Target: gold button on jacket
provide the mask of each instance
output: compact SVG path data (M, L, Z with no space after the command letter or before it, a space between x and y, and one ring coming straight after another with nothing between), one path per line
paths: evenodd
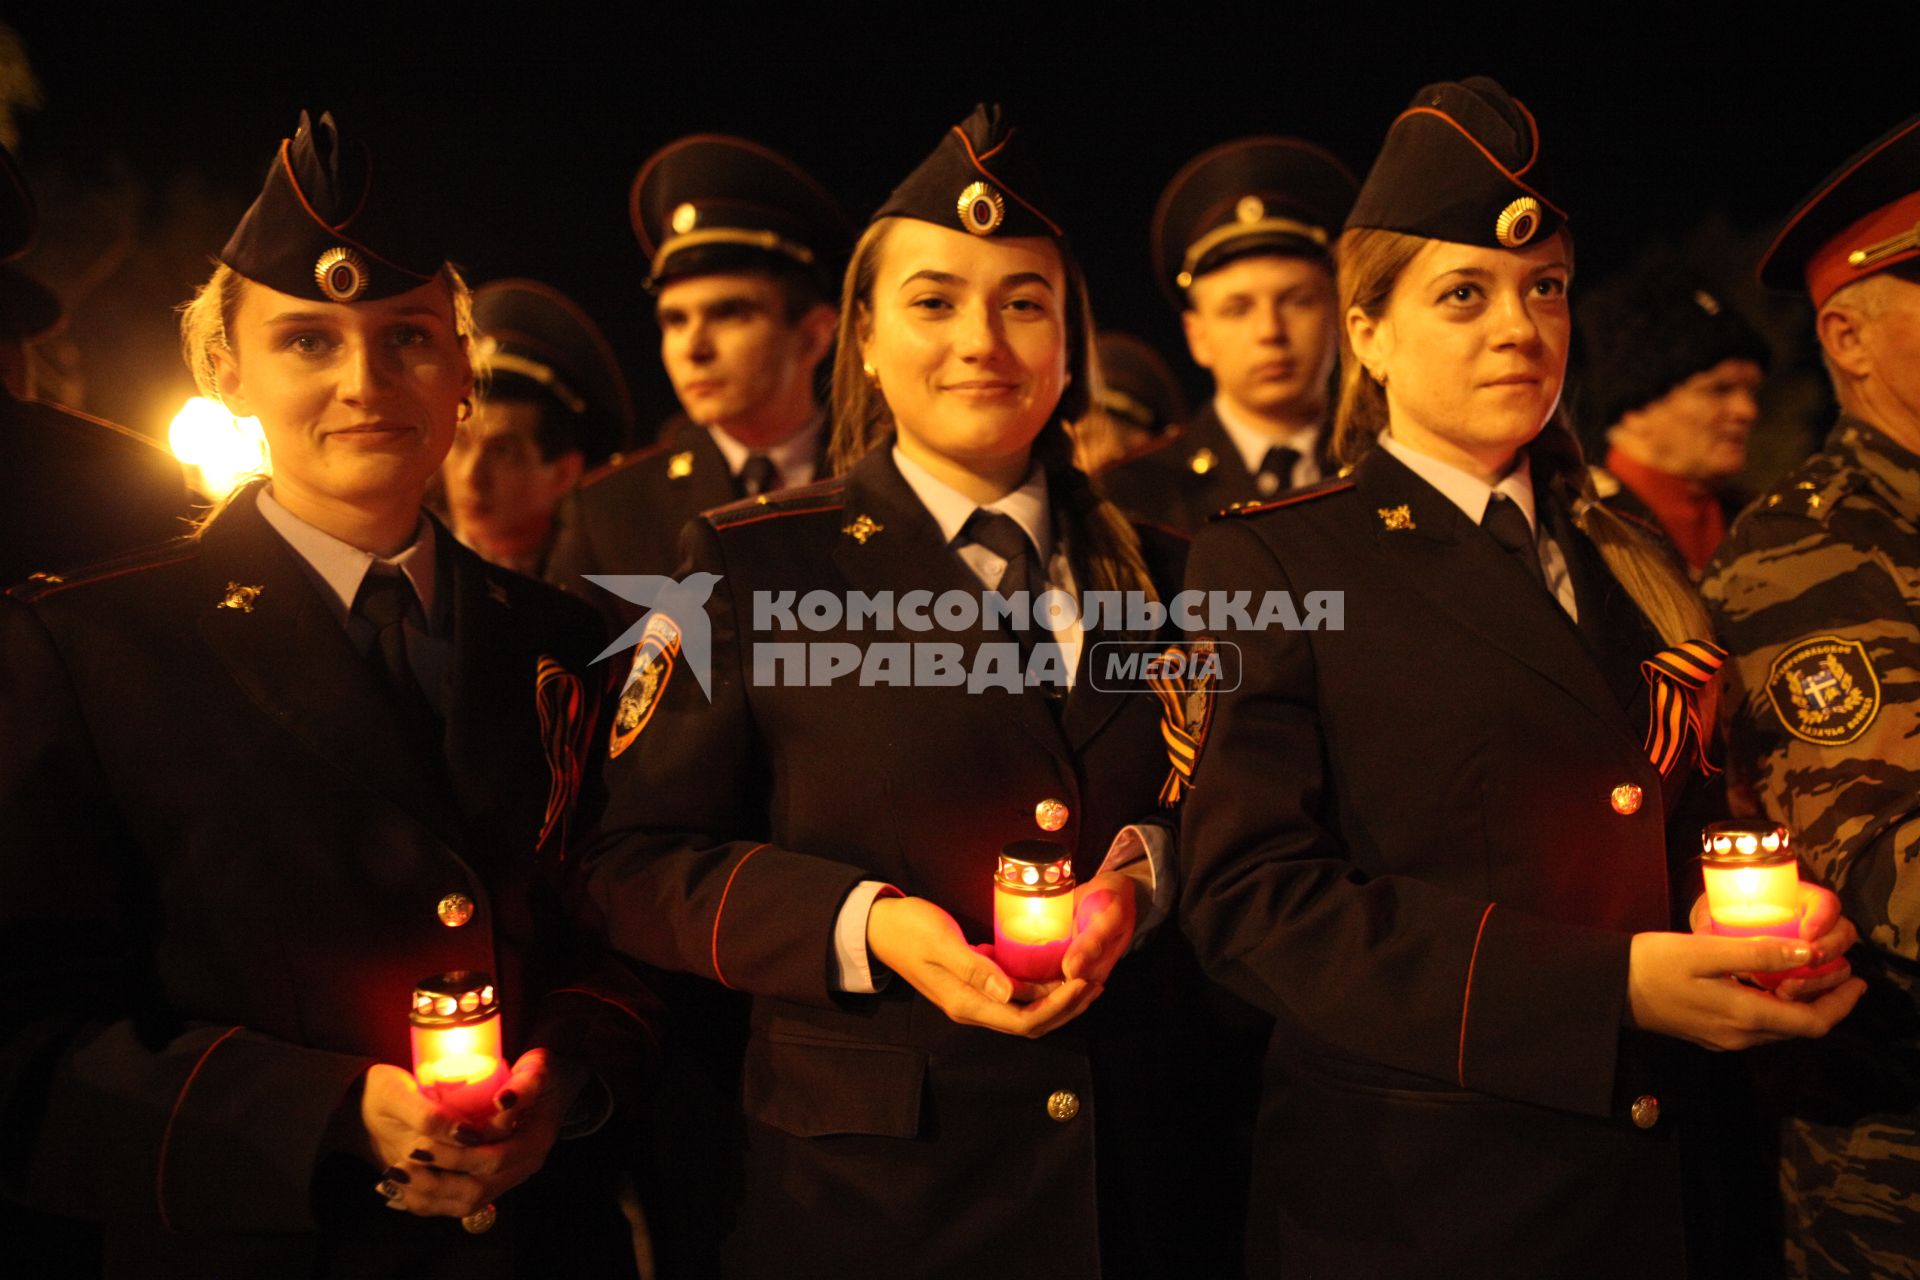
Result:
M1631 1119L1636 1127L1643 1130L1651 1129L1658 1123L1660 1116L1660 1102L1651 1095L1641 1095L1634 1100L1630 1109Z
M1041 801L1035 806L1035 822L1043 830L1050 832L1060 831L1066 824L1071 813L1067 805L1058 799L1049 798Z
M1614 788L1610 796L1611 805L1616 812L1622 815L1631 815L1637 812L1641 806L1643 795L1642 787L1631 783L1623 783Z
M1062 1123L1070 1121L1076 1117L1080 1109L1080 1102L1076 1094L1067 1090L1060 1090L1051 1094L1047 1101L1047 1110L1050 1117Z
M442 898L437 904L436 909L437 916L444 925L450 928L457 928L469 923L474 911L474 905L471 899L460 893L451 893Z

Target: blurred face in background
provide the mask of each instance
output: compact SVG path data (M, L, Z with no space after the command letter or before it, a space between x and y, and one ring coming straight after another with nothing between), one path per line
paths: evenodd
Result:
M1647 467L1702 484L1727 480L1745 467L1749 435L1759 415L1756 396L1765 371L1753 360L1732 357L1689 377L1657 400L1625 414L1607 435L1610 443Z
M1332 273L1323 262L1309 258L1264 254L1237 259L1196 279L1188 290L1189 307L1182 316L1189 349L1196 363L1211 372L1218 392L1248 414L1287 428L1318 424L1326 417L1332 368L1338 350L1337 301Z
M555 505L577 482L584 463L580 450L561 451L550 459L542 456L538 435L545 407L537 402L518 400L489 400L480 402L469 419L458 426L442 472L455 535L486 558L526 556L542 550L550 533Z
M748 448L767 448L785 441L807 425L815 411L814 370L831 345L836 315L831 307L816 304L791 317L788 293L772 275L746 272L688 276L661 285L656 302L663 363L686 415L700 426L719 427Z

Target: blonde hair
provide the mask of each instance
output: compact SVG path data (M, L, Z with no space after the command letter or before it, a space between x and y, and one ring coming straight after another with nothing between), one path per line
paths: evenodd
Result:
M1561 412L1557 411L1527 449L1535 480L1560 493L1581 532L1598 548L1609 570L1666 644L1712 636L1711 620L1689 581L1665 550L1600 501L1577 439ZM1429 239L1375 228L1355 228L1344 232L1336 246L1341 319L1340 388L1333 429L1333 452L1345 464L1356 464L1370 451L1388 420L1387 392L1359 363L1344 319L1355 310L1376 321L1384 316L1397 279ZM1711 723L1718 682L1703 690L1702 715Z
M1082 590L1137 591L1158 598L1141 555L1138 537L1128 520L1099 494L1074 461L1074 443L1066 423L1086 417L1098 402L1099 370L1091 308L1083 272L1063 241L1056 241L1066 278L1066 331L1070 380L1053 415L1033 442L1033 453L1046 472L1050 498L1065 530L1067 547ZM844 279L831 384L832 439L831 460L836 473L845 473L896 430L892 414L879 387L867 377L861 350L861 326L870 315L879 262L895 217L872 222L856 244Z
M193 299L181 307L181 351L201 394L217 402L224 402L218 387L217 354L233 355L229 335L249 281L224 262L216 262L212 276L196 290ZM470 363L474 362L474 341L478 335L475 328L471 290L458 269L451 263L444 263L434 278L446 288L452 309L455 333L464 340ZM476 395L482 370L476 367Z

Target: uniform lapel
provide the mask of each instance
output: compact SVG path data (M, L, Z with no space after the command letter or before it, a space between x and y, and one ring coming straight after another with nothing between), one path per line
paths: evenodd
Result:
M549 771L541 747L535 696L538 642L527 638L529 620L517 617L503 575L460 547L443 529L441 543L449 552L453 649L447 689L446 752L449 778L461 811L478 842L505 850L532 853L539 830Z
M453 848L459 849L462 829L439 761L427 759L405 733L371 671L294 552L257 511L254 488L237 496L202 535L203 604L197 622L209 645L240 686L263 711L328 762L345 771L425 823Z
M1354 476L1365 519L1371 521L1377 547L1411 590L1501 651L1545 677L1622 732L1630 731L1626 716L1588 646L1555 600L1448 499L1381 448L1374 448L1358 466Z
M713 439L709 430L689 422L682 424L676 444L676 454L692 454L691 469L686 475L675 480L676 491L685 497L681 525L704 511L733 502L739 495L725 457Z
M977 597L984 591L981 584L947 544L939 526L892 463L890 442L878 446L848 474L845 516L850 525L864 515L882 528L862 541L848 534L835 546L834 561L853 589L868 592L889 591L897 598L908 590L957 591ZM1055 754L1065 759L1068 747L1058 724L1038 692L1014 694L989 690L971 696L980 700L1004 700L1014 721ZM963 646L969 670L981 643L1005 639L997 630L990 633L982 621L966 634L951 637L939 631L907 636L925 642L956 640Z
M1199 513L1200 523L1233 503L1256 500L1259 495L1254 477L1246 468L1238 449L1221 424L1210 401L1194 417L1183 437L1181 445L1186 466L1190 468L1202 448L1212 455L1212 467L1199 474L1196 489L1203 510Z

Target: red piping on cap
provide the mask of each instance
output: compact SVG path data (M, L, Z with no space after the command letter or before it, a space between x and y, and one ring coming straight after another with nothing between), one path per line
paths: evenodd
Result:
M1823 306L1838 289L1920 256L1920 245L1911 246L1856 267L1848 259L1853 252L1868 249L1891 238L1912 232L1920 222L1920 189L1864 215L1830 239L1809 257L1804 270L1808 292L1815 307Z
M1404 112L1392 123L1397 124L1411 116L1423 114L1435 116L1454 128L1472 145L1478 150L1495 169L1564 220L1567 214L1545 196L1520 179L1519 174L1509 169L1503 164L1461 124L1446 113L1431 107L1415 107ZM1536 129L1534 133L1535 152L1520 172L1524 172L1532 167L1538 155L1538 134Z
M1920 128L1920 119L1892 135L1852 164L1826 184L1818 194L1804 202L1799 210L1781 229L1760 259L1760 270L1764 271L1788 235L1823 201L1826 196L1888 147L1904 138L1916 128Z
M987 152L985 157L977 156L966 134L959 126L953 126L952 130L960 139L972 163L978 172L991 181L1049 228L1054 237L1064 238L1064 234L1060 227L1043 213L1015 192L1003 181L985 167L982 160L995 154L1011 141L1013 134L1012 129L999 145Z
M370 192L370 183L362 198L361 207L337 228L321 217L309 202L294 172L289 159L290 139L283 139L279 158L290 185L305 212L330 235L361 251L375 261L404 276L424 282L433 279L431 274L424 275L394 263L371 249L359 240L348 236L341 230L360 213Z

